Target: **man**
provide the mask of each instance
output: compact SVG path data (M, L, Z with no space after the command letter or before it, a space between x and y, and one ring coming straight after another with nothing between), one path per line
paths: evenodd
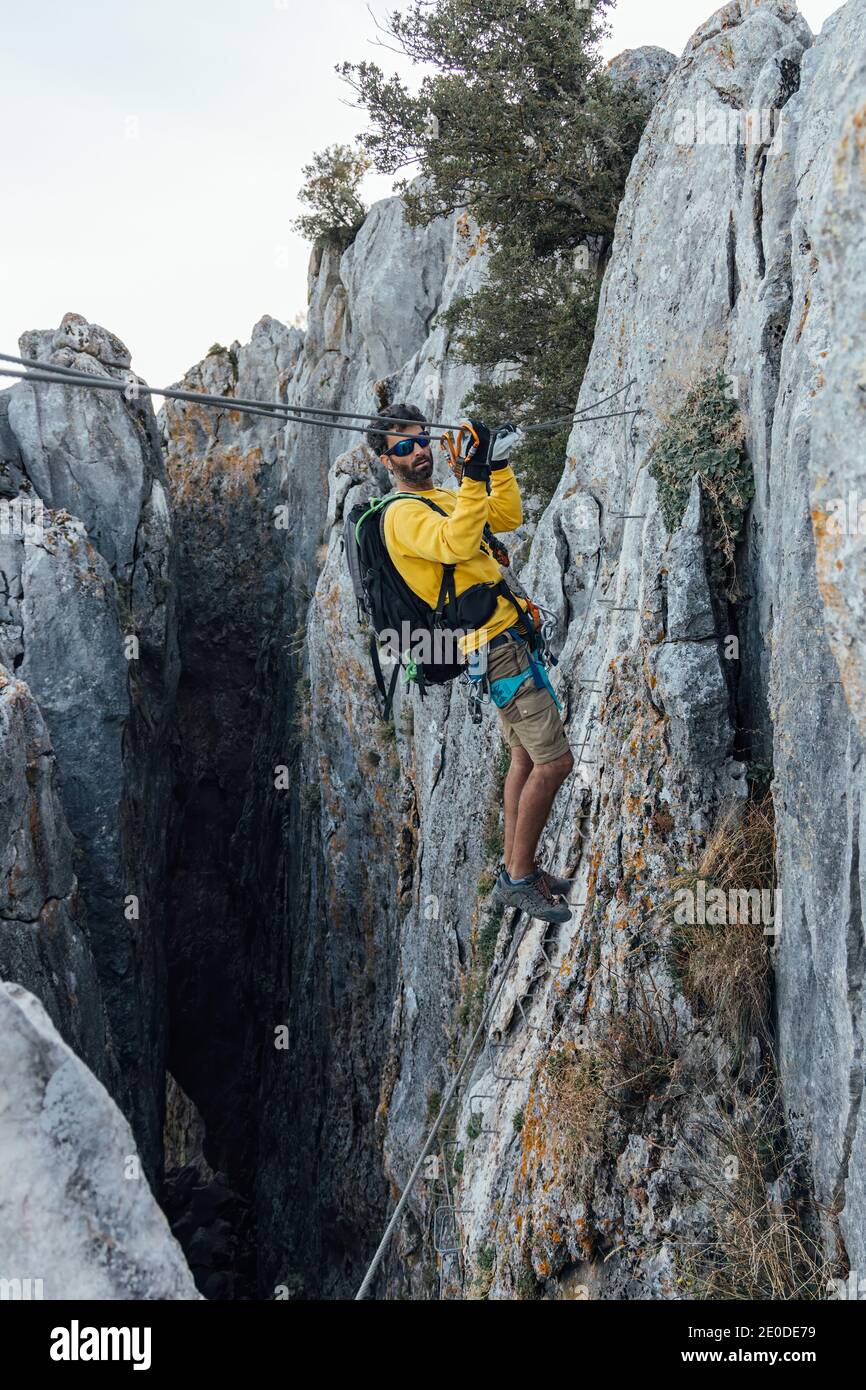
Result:
M448 514L444 517L426 505L413 505L411 499L394 503L385 510L384 536L390 559L413 591L435 609L442 582L442 565L454 565L454 589L457 599L473 586L500 583L503 573L482 537L487 524L494 533L514 530L524 518L517 480L506 459L497 459L496 441L479 421L471 421L479 441L467 456L458 490L434 488L430 437L423 414L413 405L400 403L377 416L366 437L401 493L423 495ZM517 612L511 599L499 594L492 617L461 639L461 650L477 670L485 661L493 699L503 698L499 711L503 734L511 748L511 762L504 788L504 860L493 892L498 900L551 923L570 920L571 912L556 896L568 893L571 883L544 870L536 860L537 846L558 789L573 769L574 761L555 700L545 676L538 684L533 676L540 666L524 638L532 632L532 621L521 598Z

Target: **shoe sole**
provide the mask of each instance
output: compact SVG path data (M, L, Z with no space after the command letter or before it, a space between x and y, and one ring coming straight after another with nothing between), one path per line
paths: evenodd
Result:
M544 921L550 924L561 924L569 921L573 918L570 911L564 915L549 915L538 912L531 912L525 908L520 909L525 912L534 919Z

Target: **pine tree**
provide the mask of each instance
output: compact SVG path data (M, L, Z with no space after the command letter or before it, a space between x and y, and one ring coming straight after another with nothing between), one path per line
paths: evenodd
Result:
M351 242L365 218L367 210L358 193L359 186L372 161L366 153L336 143L313 156L313 161L302 169L304 182L298 194L300 201L308 206L312 211L298 215L293 224L302 235L313 241L330 241L344 247Z
M413 0L406 12L392 14L384 27L387 43L416 63L423 77L417 91L371 62L343 63L336 68L355 92L371 123L360 141L379 172L402 175L395 187L405 201L408 220L417 226L462 209L479 224L491 250L484 286L452 306L447 315L462 355L477 369L481 383L463 404L494 419L536 420L572 410L591 346L601 271L612 241L617 210L630 164L649 111L636 87L613 84L597 51L611 0ZM514 460L545 501L554 488L563 462L566 429L555 435L531 435ZM504 382L493 381L494 368L509 363Z

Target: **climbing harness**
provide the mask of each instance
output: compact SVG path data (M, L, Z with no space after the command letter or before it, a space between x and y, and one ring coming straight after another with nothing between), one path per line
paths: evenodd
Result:
M532 615L527 613L529 633L517 625L511 626L473 654L476 659L468 661L467 678L471 686L469 698L470 716L473 723L480 723L483 716L483 701L488 698L498 708L503 708L530 678L537 689L547 688L560 713L562 707L545 669L544 661L548 660L553 665L558 664L556 658L547 650L540 630L532 621ZM526 648L529 663L527 669L512 676L501 677L491 681L488 674L489 653L504 642L509 636L522 643Z

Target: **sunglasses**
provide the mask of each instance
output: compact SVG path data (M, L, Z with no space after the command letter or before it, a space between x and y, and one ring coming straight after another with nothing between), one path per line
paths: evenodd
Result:
M386 456L395 456L400 458L409 457L413 452L416 446L420 448L426 448L430 443L430 434L419 433L418 435L401 439L396 445L386 451Z

